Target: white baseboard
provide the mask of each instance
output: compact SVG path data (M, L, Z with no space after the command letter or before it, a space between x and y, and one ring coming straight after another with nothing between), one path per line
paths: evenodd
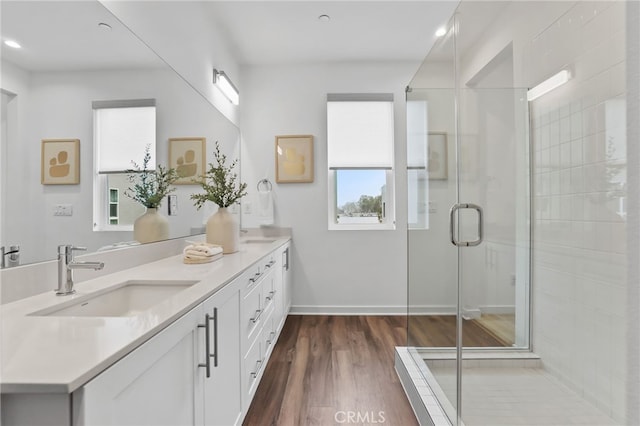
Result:
M403 315L407 315L407 311L406 306L322 306L298 305L296 306L291 306L290 314L297 315Z
M321 306L315 305L299 305L291 307L290 313L301 315L407 315L407 310L406 306L339 306L325 305ZM421 306L410 306L408 316L424 315L456 315L456 310L455 306L447 305L425 305ZM512 314L516 311L514 306L482 306L472 311L477 311L477 315L469 316L472 318L478 317L480 313L487 314ZM464 313L469 313L466 308Z

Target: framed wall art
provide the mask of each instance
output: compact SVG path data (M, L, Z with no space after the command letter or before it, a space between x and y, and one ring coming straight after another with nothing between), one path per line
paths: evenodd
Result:
M306 183L313 182L314 178L314 171L313 166L314 162L313 153L313 135L285 135L283 136L276 136L275 140L276 156L276 183Z
M447 134L444 132L428 132L428 162L427 167L429 179L436 180L445 180L448 178L447 167L448 163L447 150Z
M206 138L202 137L185 137L181 138L169 138L169 167L176 169L180 178L174 183L178 185L198 184L201 176L205 173L206 143Z
M41 183L44 185L67 185L80 183L80 139L43 139L41 145Z

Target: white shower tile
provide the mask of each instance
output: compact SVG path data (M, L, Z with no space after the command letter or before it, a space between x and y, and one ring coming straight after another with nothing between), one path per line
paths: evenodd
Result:
M560 171L560 194L570 194L572 193L571 182L571 170L569 169L565 169Z
M560 119L560 143L570 142L571 138L571 119L568 115ZM568 106L567 110L569 113L570 109Z
M562 143L560 146L560 163L559 165L560 169L566 169L570 167L571 167L571 145L570 141L569 141Z
M552 146L560 144L560 121L556 120L550 123L548 127L547 142L547 146Z
M571 169L571 187L572 193L583 193L585 189L584 180L584 167L576 167Z
M583 163L583 145L584 141L581 137L571 141L571 160L570 165L573 167L581 166Z
M571 118L571 139L573 140L581 138L583 135L583 120L582 111L572 113Z

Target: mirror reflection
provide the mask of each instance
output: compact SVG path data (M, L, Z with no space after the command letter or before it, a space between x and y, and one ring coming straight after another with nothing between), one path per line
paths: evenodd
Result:
M13 40L22 47L17 48L2 44L1 59L2 126L0 140L0 244L6 253L19 246L19 264L55 259L58 244L72 244L85 246L94 251L133 241L132 226L98 226L94 217L110 217L118 201L123 212L127 210L123 187L127 182L117 183L119 197L114 197L116 178L102 180L110 183L102 188L94 156L94 102L153 100L156 108L155 141L156 163L169 165L169 140L179 138L204 139L206 163L211 161L216 140L220 143L221 150L231 158L239 158L239 130L98 2L36 2L4 1L0 4L2 41ZM158 211L169 219L169 239L203 232L205 220L216 206L197 211L189 197L199 191L199 186L188 183L176 186L172 215L168 216L168 200L164 199ZM145 151L121 153L124 160L142 164ZM60 148L67 154L45 155L43 141L80 141L63 144L47 142L47 150ZM14 249L11 256L13 266L17 264ZM53 166L55 173L45 176ZM102 192L96 197L96 187Z

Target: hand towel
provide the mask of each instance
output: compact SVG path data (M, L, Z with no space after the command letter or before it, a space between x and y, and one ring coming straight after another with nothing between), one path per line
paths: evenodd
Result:
M261 225L274 225L274 206L273 199L271 191L258 191L258 223Z

